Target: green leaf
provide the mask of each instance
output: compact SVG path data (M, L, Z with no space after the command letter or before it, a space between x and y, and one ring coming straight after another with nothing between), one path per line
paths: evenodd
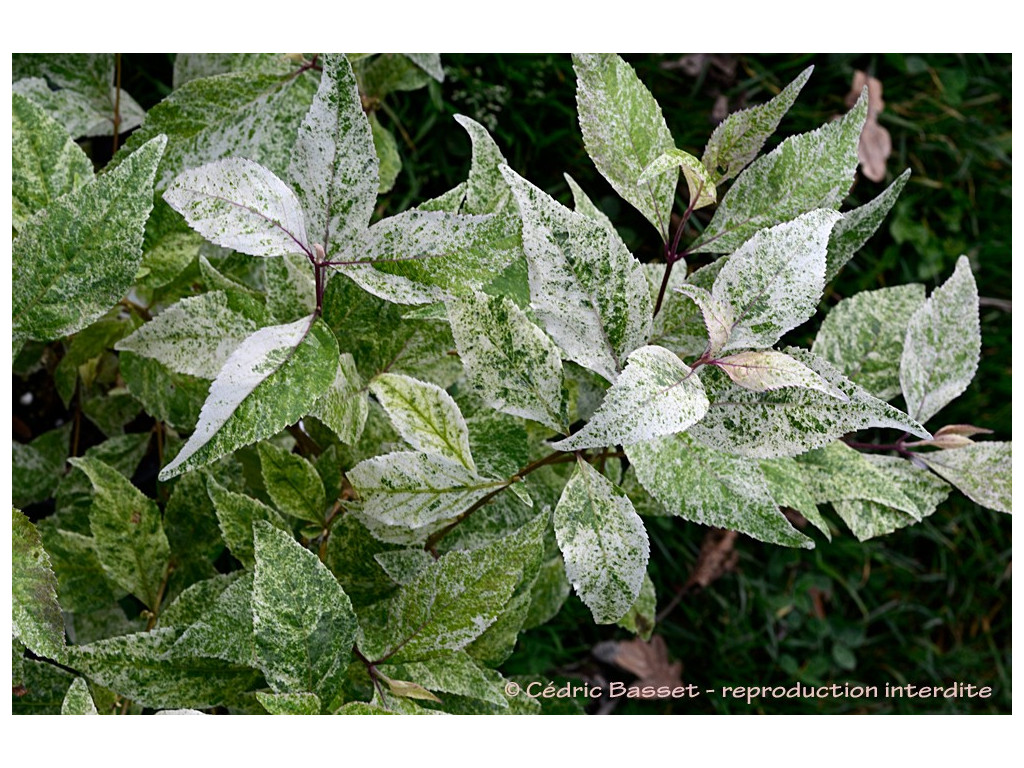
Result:
M812 548L814 542L794 529L778 508L768 489L767 482L757 462L713 449L699 443L687 432L627 446L625 450L641 484L673 514L698 523L738 531L759 540L784 546Z
M256 330L255 324L229 308L226 294L222 291L212 291L196 296L182 299L114 345L117 350L134 352L140 355L157 360L172 371L210 380L215 378L229 357L242 342Z
M785 388L768 392L752 392L731 383L725 375L706 366L701 369L702 380L711 403L703 420L691 427L690 434L705 444L729 452L756 458L791 456L825 445L845 434L870 427L893 428L927 438L929 433L917 422L886 403L875 398L840 374L831 364L804 350L786 347L785 352L820 376L830 388L842 393L846 400L811 389Z
M321 713L321 703L319 697L313 693L268 693L257 690L256 698L265 709L272 715L317 715Z
M416 450L438 456L461 465L471 474L478 474L470 449L468 428L459 407L447 392L435 385L398 374L382 373L370 383L370 390L388 413L396 430Z
M295 67L294 55L258 53L175 53L172 84L174 89L179 89L185 84L194 80L215 75L246 70L283 76L293 71Z
M12 586L13 634L37 655L60 661L66 660L64 623L57 597L57 580L51 567L50 559L43 545L39 533L29 519L17 509L13 509L12 528Z
M781 92L767 103L732 113L715 128L705 148L702 161L716 184L734 177L757 156L768 137L773 134L782 118L786 114L810 76L814 67L808 67Z
M368 115L371 128L375 152L378 158L380 179L377 190L378 195L387 193L392 189L402 169L402 159L399 152L398 143L393 133L380 124L375 112Z
M797 511L809 522L825 535L830 542L832 538L830 526L818 510L815 496L805 483L801 465L793 458L785 457L760 461L759 465L768 484L769 491L772 497L780 507L788 507Z
M262 477L268 494L275 505L283 512L296 518L318 524L323 524L327 505L323 484L314 466L297 454L264 441L258 444Z
M369 411L369 400L352 355L346 352L341 354L334 380L326 392L313 406L311 413L329 427L341 442L352 445L357 442L364 428Z
M99 715L89 690L87 682L84 678L79 677L74 679L64 699L61 709L61 715Z
M900 392L899 370L909 318L925 303L924 285L908 284L859 293L841 301L833 307L822 323L814 342L812 351L835 366L844 375L881 400L890 400Z
M12 225L18 231L36 212L47 207L58 198L77 189L93 180L93 166L87 155L72 139L64 128L48 116L45 111L25 97L14 92L12 111L12 192L13 212Z
M465 696L486 701L501 707L507 707L508 703L502 688L494 683L473 660L463 651L454 651L434 658L421 661L381 665L378 669L386 677L390 679L412 681L428 690Z
M130 394L143 405L147 413L178 430L194 429L210 387L209 381L185 374L172 372L160 361L140 356L126 351L119 356L120 373Z
M12 495L14 505L20 508L30 504L40 502L52 496L58 486L68 453L70 425L66 425L42 434L28 444L12 442Z
M758 231L792 219L815 209L837 209L853 183L858 162L859 137L867 114L866 93L845 117L809 133L789 137L773 151L755 161L738 177L723 197L711 222L690 252L728 253L735 250Z
M560 554L542 563L530 593L531 600L529 610L523 625L524 630L531 629L546 623L556 616L562 607L571 590L571 586L566 577L564 562Z
M814 314L823 291L826 252L829 233L840 215L832 211L814 210L791 221L758 232L729 257L716 278L711 293L718 302L731 307L733 320L728 339L723 350L771 347L788 331L800 325Z
M95 543L96 552L104 568L117 583L152 609L158 608L161 597L161 586L168 566L170 547L163 529L160 511L156 504L138 490L117 470L97 459L81 457L68 459L71 464L85 472L93 486L95 494L90 515L90 524Z
M220 706L233 706L252 698L247 693L263 685L261 674L255 670L214 659L199 657L170 658L169 653L177 636L177 630L168 628L112 638L70 649L70 664L94 683L109 688L143 706L157 709L178 708L205 709Z
M437 455L415 452L395 452L365 460L348 471L348 478L364 502L363 511L367 516L387 524L418 528L433 522L455 516L508 482L484 479L460 464Z
M46 550L53 565L53 570L57 578L61 606L63 610L76 613L84 613L105 608L124 596L125 592L111 581L98 559L94 540L90 537L74 532L48 526L40 529Z
M628 64L615 54L585 54L572 56L577 79L577 103L580 125L588 153L598 169L616 191L647 218L659 232L663 241L668 242L669 222L678 176L660 176L640 186L638 182L644 169L663 153L676 147L656 100Z
M329 570L310 552L304 549L287 534L261 521L254 524L256 559L252 601L254 630L257 659L275 693L316 693L326 712L338 707L352 648L356 638L357 622L350 600Z
M575 212L600 223L606 230L618 234L611 220L586 194L568 173L563 174L573 196Z
M287 522L272 508L255 498L228 490L210 476L207 480L207 492L214 506L221 534L232 555L248 568L254 566L253 526L256 521L265 521L282 530L290 530Z
M324 561L338 580L355 605L359 606L377 602L388 596L394 591L395 583L377 563L375 556L394 547L379 541L352 515L342 515L332 525Z
M650 333L652 321L652 303L642 268L618 237L596 221L571 211L503 165L502 171L514 194L522 216L522 238L528 264L532 307L567 358L614 381L628 354L645 343Z
M982 442L951 450L915 454L916 457L978 504L1002 512L1011 513L1012 501L1012 442Z
M637 183L642 187L651 184L661 175L671 171L670 178L678 181L678 173L680 169L686 180L690 197L690 207L694 210L716 203L717 193L714 180L705 167L695 156L681 150L673 148L658 156L643 170Z
M923 424L946 405L965 391L974 377L980 356L981 340L977 287L967 257L961 256L951 277L933 292L926 302L911 317L904 343L900 366L900 381L909 414Z
M715 358L723 349L727 343L737 320L736 310L732 305L717 298L701 287L683 282L674 287L675 292L690 299L698 308L707 332L707 345L703 352L704 357ZM675 316L671 322L678 327L693 326L692 317L685 309L686 300L678 299L674 302L670 298L668 302L663 303L663 308L673 307ZM688 332L683 341L684 346L688 346Z
M236 449L270 436L308 414L316 401L330 386L336 373L338 356L337 343L333 335L320 318L308 317L287 325L263 328L247 338L229 358L211 387L194 432L175 459L161 470L159 477L163 482L178 474L204 466Z
M629 357L625 369L607 393L604 402L583 428L571 436L552 445L556 450L569 451L638 442L662 435L684 431L703 417L708 407L708 400L699 377L673 353L661 347L647 346L634 351Z
M259 164L241 157L231 157L182 172L164 193L163 198L170 206L183 215L191 227L215 244L251 255L265 257L312 251L307 233L305 216L295 193L273 173Z
M649 556L650 545L643 524L626 495L583 459L578 458L576 469L566 486L554 512L554 529L565 563L566 573L577 594L592 612L595 622L602 624L616 622L628 612L640 593Z
M378 163L371 127L364 113L354 75L347 59L340 55L327 55L322 58L323 69L317 93L299 129L291 155L288 177L304 209L311 239L308 244L319 243L329 255L342 251L351 239L367 227L375 204L379 182Z
M826 283L830 282L842 268L876 231L898 198L910 176L911 171L908 169L893 181L891 185L873 200L855 209L844 213L843 217L832 230L829 241L825 279Z
M222 574L194 583L187 588L168 605L162 609L156 626L160 628L174 628L183 630L203 618L206 613L216 605L218 599L229 586L246 572L237 571L229 574Z
M640 592L636 600L629 610L616 624L633 633L645 641L649 641L654 631L656 619L656 595L655 586L649 576L645 573Z
M472 214L489 214L505 208L511 198L510 190L500 171L501 166L506 164L506 160L499 148L485 128L477 122L463 115L454 115L455 120L469 133L472 143L472 161L465 189L465 201L464 212Z
M22 673L21 685L24 689L22 695L12 696L12 714L60 714L63 700L75 676L61 668L49 663L25 658L21 663Z
M758 350L738 353L718 359L714 364L726 373L732 381L741 387L756 392L770 391L788 387L795 387L815 390L844 401L848 399L844 393L828 384L822 377L805 365L786 354L772 350Z
M167 139L159 137L142 147L117 168L57 200L26 222L13 244L13 273L12 300L14 337L50 340L76 332L100 317L124 296L133 281L141 260L144 225L151 209L153 178Z

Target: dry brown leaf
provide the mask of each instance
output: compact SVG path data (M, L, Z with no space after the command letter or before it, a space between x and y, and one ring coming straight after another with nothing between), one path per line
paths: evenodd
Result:
M738 554L734 549L734 543L738 535L736 531L732 531L720 529L710 529L705 535L698 558L684 588L685 589L695 586L705 588L724 574L734 568L738 559Z
M860 139L858 151L862 172L867 178L875 182L882 182L886 176L886 162L892 151L892 143L890 133L878 123L877 117L884 109L884 102L882 98L882 84L877 78L871 77L858 70L854 75L851 90L846 99L848 106L853 107L866 85L868 89L868 115Z
M638 638L621 642L604 642L594 647L593 654L603 661L614 664L624 670L630 672L638 677L637 686L656 688L666 686L673 688L683 685L681 677L682 662L669 662L668 649L662 636L654 635L648 643Z

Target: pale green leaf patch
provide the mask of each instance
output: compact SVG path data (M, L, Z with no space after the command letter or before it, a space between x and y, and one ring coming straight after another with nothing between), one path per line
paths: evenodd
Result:
M326 499L323 484L315 468L303 457L265 441L257 445L260 460L261 474L269 496L278 509L290 516L316 524L323 523L326 512Z
M500 167L507 163L500 149L485 128L477 122L463 115L455 115L454 118L469 134L472 144L472 159L468 178L466 182L464 212L471 214L489 214L505 208L511 198L510 190L500 171Z
M582 429L567 438L552 444L556 450L568 451L639 442L663 435L684 431L703 417L708 407L708 400L699 377L673 353L661 347L647 346L634 351L629 357L625 369L608 391L601 406Z
M565 563L566 575L579 596L591 611L597 624L619 621L636 602L643 584L650 548L646 531L627 496L586 461L578 458L575 472L566 485L554 512L554 529Z
M346 352L341 354L334 380L326 392L313 406L311 413L329 427L342 442L350 445L356 443L361 435L369 413L369 399L352 355Z
M1012 442L982 442L955 449L936 452L918 452L916 457L975 502L985 507L1010 514L1012 509Z
M170 656L177 658L200 657L213 658L242 666L257 667L253 627L252 593L253 589L253 572L247 571L220 592L211 605L186 627L170 651Z
M577 183L569 174L563 174L573 196L575 212L583 215L598 222L607 230L618 236L614 225L609 217L591 200Z
M70 686L62 704L61 715L99 715L88 687L87 681L83 678L77 676Z
M755 350L737 353L715 360L713 364L725 372L733 382L743 388L756 392L770 391L786 387L797 387L819 391L843 401L850 400L845 394L831 385L807 366L784 353L773 350Z
M401 694L394 690L394 681L412 681L428 691L453 694L483 700L504 708L509 705L501 687L491 680L465 651L454 651L432 659L405 663L381 665L378 669L392 684L392 691L408 697L409 693ZM441 699L434 696L433 700L441 703Z
M39 533L29 519L17 509L12 509L12 628L14 637L19 639L36 654L59 661L66 659L64 622L57 596L57 581Z
M735 310L731 304L722 301L700 286L686 283L675 286L675 291L690 299L698 307L706 328L708 341L704 356L710 358L716 357L727 344L736 321ZM674 314L679 318L683 309L681 301L677 301Z
M701 162L694 156L681 150L673 148L660 155L645 168L636 183L641 186L648 184L655 178L670 171L676 172L673 178L678 178L678 171L681 170L687 183L690 197L690 207L694 210L714 204L717 200L717 191L712 176Z
M316 694L307 692L279 693L269 693L258 690L255 695L260 704L272 715L317 715L321 713L321 701Z
M981 339L977 287L967 257L961 256L951 277L933 292L926 302L911 316L904 343L900 366L900 381L909 414L924 424L946 405L965 391L975 375L981 350Z
M656 592L654 584L649 575L645 573L640 592L636 600L627 613L617 621L617 625L635 634L645 641L649 641L655 628L656 618Z
M819 511L815 497L804 481L801 465L792 458L785 457L760 461L759 465L767 482L772 497L780 507L788 507L795 510L820 531L821 531L830 542L832 538L830 526Z

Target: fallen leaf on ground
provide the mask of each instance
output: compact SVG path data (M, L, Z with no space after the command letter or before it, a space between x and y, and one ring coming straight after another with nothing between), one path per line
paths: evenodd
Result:
M875 182L883 181L886 176L886 161L892 152L892 143L890 134L877 120L878 116L884 109L885 104L882 98L882 83L877 79L859 70L855 72L851 89L846 99L848 106L852 107L860 96L865 85L868 87L868 115L860 139L858 151L862 171L865 177Z
M638 638L621 642L610 641L599 643L592 651L598 659L614 665L637 676L639 680L634 684L640 687L658 687L667 686L671 688L683 685L681 677L682 662L669 662L667 645L660 635L654 635L648 643Z

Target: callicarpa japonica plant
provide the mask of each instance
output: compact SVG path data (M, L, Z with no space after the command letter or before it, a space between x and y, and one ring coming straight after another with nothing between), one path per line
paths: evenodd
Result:
M403 163L397 140L371 104L445 77L437 55L179 55L172 93L147 112L113 84L113 56L16 56L13 104L13 343L16 373L50 370L57 396L81 416L13 448L13 655L16 710L76 713L196 710L237 713L532 713L549 703L508 694L502 668L522 632L549 622L574 592L599 624L616 624L647 639L655 628L656 603L644 517L673 516L783 547L814 547L804 520L830 541L834 531L818 509L826 503L862 541L922 521L955 489L981 505L1009 513L1011 446L940 415L975 376L982 344L975 279L966 256L931 294L919 283L853 294L819 315L824 291L878 228L908 180L909 170L870 203L841 211L855 178L867 96L839 119L760 152L811 75L810 68L768 102L730 115L713 131L700 158L677 147L657 102L629 65L616 55L574 55L578 120L587 154L616 193L650 223L664 258L644 265L633 256L609 218L568 175L572 209L529 182L530 168L512 168L483 124L456 115L473 148L468 178L443 195L383 218L376 206ZM75 138L115 135L114 157L98 174ZM160 476L144 488L131 482L137 466L155 449ZM817 316L821 326L808 349L790 345L786 336ZM79 419L88 419L104 437L84 447ZM141 418L152 430L125 430Z

